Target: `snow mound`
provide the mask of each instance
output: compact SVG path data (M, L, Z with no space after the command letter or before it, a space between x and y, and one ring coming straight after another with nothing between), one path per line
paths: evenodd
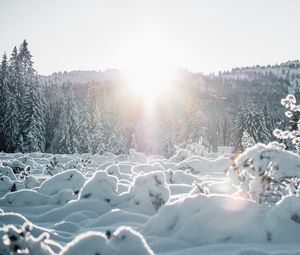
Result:
M23 189L25 190L20 190L15 192L9 193L7 193L4 197L0 199L0 206L25 207L23 206L34 206L47 204L48 200L49 200L49 196L36 192L38 191Z
M39 189L39 192L49 195L53 195L57 193L63 189L70 189L77 193L86 181L86 177L76 169L71 169L57 174L48 179L42 183Z
M137 232L129 227L123 226L112 232L108 231L104 234L100 232L91 231L80 235L73 240L64 247L60 254L61 255L82 255L83 253L87 255L93 255L97 254L102 255L154 255L154 253L148 245L142 235Z
M100 170L96 172L95 172L93 176L93 177L86 181L79 193L79 199L92 199L101 200L112 206L119 202L119 198L117 190L118 178L114 176L110 175L107 172Z
M53 255L55 254L52 250L47 243L49 236L46 232L37 237L33 237L30 232L31 228L26 222L21 228L17 228L13 225L3 226L5 227L0 228L0 254L19 254L42 255ZM59 246L59 245L52 242L53 245Z
M191 156L191 152L189 150L185 149L180 149L178 150L177 150L176 154L171 157L170 160L170 161L174 163L178 163L187 159Z
M271 208L265 205L261 205L247 200L220 195L216 196L210 196L198 195L184 198L165 206L155 215L154 215L144 227L142 231L144 235L170 236L199 245L222 243L246 243L250 242L262 243L266 242L275 243L291 243L300 241L300 197L292 197L284 199L281 203Z
M132 183L127 193L122 193L125 200L121 206L130 210L148 215L152 215L156 213L159 209L163 205L168 202L170 195L170 190L166 181L166 177L163 171L156 171L154 172L146 173L135 176Z
M243 165L250 159L252 162L252 166L256 169L266 169L272 167L274 171L274 177L277 179L289 177L300 177L300 159L299 155L289 151L284 150L284 145L280 144L276 142L272 142L267 145L263 144L258 144L248 149L238 157L235 161L235 165L239 168L243 168Z
M221 172L223 171L231 165L229 158L225 157L220 157L216 159L210 159L203 157L193 156L195 157L188 158L182 161L176 165L175 169L180 170L188 170L193 174L212 174L215 172Z

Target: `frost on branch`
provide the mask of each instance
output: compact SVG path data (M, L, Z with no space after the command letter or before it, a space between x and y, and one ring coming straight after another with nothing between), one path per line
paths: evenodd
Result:
M281 104L286 108L289 109L285 112L285 116L290 119L289 120L288 124L288 128L287 130L275 129L273 133L276 138L283 140L290 140L295 148L296 152L300 150L300 105L297 105L295 96L291 94L290 93L287 97L281 100Z

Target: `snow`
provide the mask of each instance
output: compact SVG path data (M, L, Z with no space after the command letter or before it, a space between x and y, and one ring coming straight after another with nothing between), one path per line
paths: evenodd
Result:
M234 159L230 158L229 149L224 148L224 155L216 155L212 157L193 156L188 150L180 149L170 160L159 156L145 154L132 150L129 156L118 157L110 153L102 155L79 154L59 155L38 153L22 154L0 154L0 254L64 255L89 254L129 255L224 254L244 255L249 254L265 255L274 254L300 254L300 200L298 188L294 180L299 177L299 155L286 151L278 142L266 145L258 144L246 150ZM268 194L267 184L277 184L282 183L271 191L278 192L280 199L274 200L260 200L262 194ZM261 172L269 175L271 182L265 182ZM89 160L88 165L83 162Z

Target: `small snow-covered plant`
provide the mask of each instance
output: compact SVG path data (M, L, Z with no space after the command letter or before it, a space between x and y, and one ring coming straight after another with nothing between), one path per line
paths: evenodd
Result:
M184 149L189 151L191 155L204 156L204 154L209 152L209 147L204 144L204 141L202 137L197 142L193 142L191 141L177 145L175 145L176 151L181 150L179 149Z
M26 166L19 174L19 179L24 180L26 180L30 175L30 166Z
M258 144L246 150L235 159L233 161L231 168L227 172L228 176L231 180L233 185L238 188L240 194L246 194L251 199L259 203L275 203L277 202L287 195L298 195L299 191L300 178L299 163L300 158L297 154L284 150L284 145L274 142L267 145L262 144Z
M45 173L50 174L48 175L53 176L55 173L55 169L58 164L57 158L54 156L45 167Z
M252 136L251 137L247 131L244 131L241 139L242 146L244 150L251 147L255 145L255 142Z
M281 99L281 104L287 109L285 113L285 116L290 119L289 120L288 130L275 129L273 133L276 138L283 140L290 140L294 146L296 151L300 152L300 105L297 105L296 99L294 95L290 94L285 98Z
M83 158L80 160L82 164L82 168L85 169L91 164L91 159L89 158Z
M28 223L24 223L24 225L18 228L14 225L6 225L0 228L0 254L4 254L11 255L19 254L42 255L54 255L54 253L51 249L46 243L49 238L49 234L45 232L40 235L39 237L35 238L31 233L32 227Z

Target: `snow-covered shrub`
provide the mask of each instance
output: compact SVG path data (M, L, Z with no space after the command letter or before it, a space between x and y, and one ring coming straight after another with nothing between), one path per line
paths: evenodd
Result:
M11 180L9 177L5 176L3 176L0 172L0 195L1 197L7 193L7 192L11 191L15 191L16 189L16 184L12 181Z
M225 168L230 166L230 160L226 157L220 157L216 159L210 159L203 157L198 156L194 156L194 157L189 158L177 164L175 167L176 170L182 170L191 172L193 174L211 174L214 172L220 172L224 170Z
M94 254L104 255L109 254L109 250L106 246L106 238L105 234L101 233L102 232L89 231L78 236L64 247L60 254L61 255L80 255L84 254L89 255L96 255Z
M36 187L40 186L41 183L34 177L31 175L27 175L23 181L23 183L25 187L25 188L30 189L32 189Z
M299 152L300 150L300 105L297 105L296 99L294 95L290 94L285 98L281 99L281 104L287 108L287 112L286 110L285 115L288 119L289 117L288 129L286 130L275 129L273 133L276 138L283 140L290 140L294 146L295 150Z
M77 194L85 182L86 181L86 177L76 169L71 169L64 171L53 176L42 183L39 189L39 192L44 193L42 194L52 195L64 189L71 189Z
M110 254L117 255L154 255L154 253L148 245L144 238L141 234L129 227L121 226L123 227L120 227L109 235L108 232L106 233L109 238L109 245L112 249L112 253Z
M241 143L244 150L251 147L255 145L255 142L252 136L251 137L247 131L244 131L241 139Z
M0 199L0 206L21 207L27 206L31 206L44 205L48 203L49 197L46 195L33 190L22 189L14 192L10 192L6 194L3 198Z
M153 164L140 164L133 166L131 170L133 172L131 173L136 173L136 174L140 173L144 173L160 170L164 170L164 169L161 165L161 164L157 162Z
M125 179L129 178L129 175L124 174L120 172L120 169L118 164L113 164L109 166L104 170L110 175L112 175L118 178L119 179Z
M178 163L190 157L191 157L191 151L187 149L183 149L179 148L179 150L178 148L175 155L174 155L169 159L171 162Z
M221 195L190 195L177 200L162 207L160 211L155 215L146 223L141 231L143 235L149 236L153 236L171 237L186 241L198 245L210 244L224 242L230 243L251 242L258 242L267 241L267 232L261 223L265 219L264 210L267 206L262 206L247 200Z
M148 215L155 214L161 206L168 202L170 196L170 192L166 179L164 172L160 171L153 172L147 173L135 176L131 185L127 193L121 194L125 200L121 206L122 207Z
M79 195L79 199L92 199L101 200L107 203L112 206L116 205L119 201L118 190L117 191L118 178L114 176L110 175L106 172L101 170L95 172L93 176L88 180L85 183L81 189Z
M14 174L19 173L25 169L26 165L19 160L18 159L14 159L10 161L6 161L2 163L4 165L2 166L7 166L13 169Z
M6 164L3 162L1 162L0 167L0 173L2 176L6 176L10 178L10 180L15 181L13 180L17 180L17 178L15 174L14 173L12 168L8 166L3 166Z
M250 198L260 203L265 202L276 202L284 196L288 194L294 194L299 192L300 165L299 167L300 158L297 154L284 150L284 145L274 142L267 145L262 144L258 144L248 149L241 154L234 160L232 165L228 172L228 175L231 179L233 184L248 194Z
M192 173L185 172L181 170L175 170L169 169L165 171L164 172L166 176L166 180L168 184L184 184L191 185L195 182L193 181L197 181L200 179L196 176L191 174Z
M202 137L198 140L200 141L194 142L190 141L183 144L180 144L175 146L177 153L174 155L178 154L178 150L179 151L183 149L189 151L189 152L191 155L204 156L208 151L209 153L209 148L208 146L204 144L204 141Z
M49 162L45 167L44 170L44 174L52 176L62 171L63 170L62 166L58 161L56 156L53 156Z
M129 160L136 163L145 164L149 161L148 160L144 153L135 151L134 149L130 149Z
M38 255L53 255L55 254L51 249L47 243L49 241L49 237L46 232L37 237L32 236L31 232L31 227L26 223L19 228L13 225L7 225L0 228L0 254L7 255L23 254Z
M59 255L80 255L84 254L89 255L154 255L154 253L149 246L141 234L129 227L122 226L117 229L113 232L108 230L105 234L100 232L91 231L81 234L65 246Z
M67 203L72 200L76 199L76 196L73 190L71 189L64 189L58 192L50 198L48 202L49 204L58 205L63 205Z

